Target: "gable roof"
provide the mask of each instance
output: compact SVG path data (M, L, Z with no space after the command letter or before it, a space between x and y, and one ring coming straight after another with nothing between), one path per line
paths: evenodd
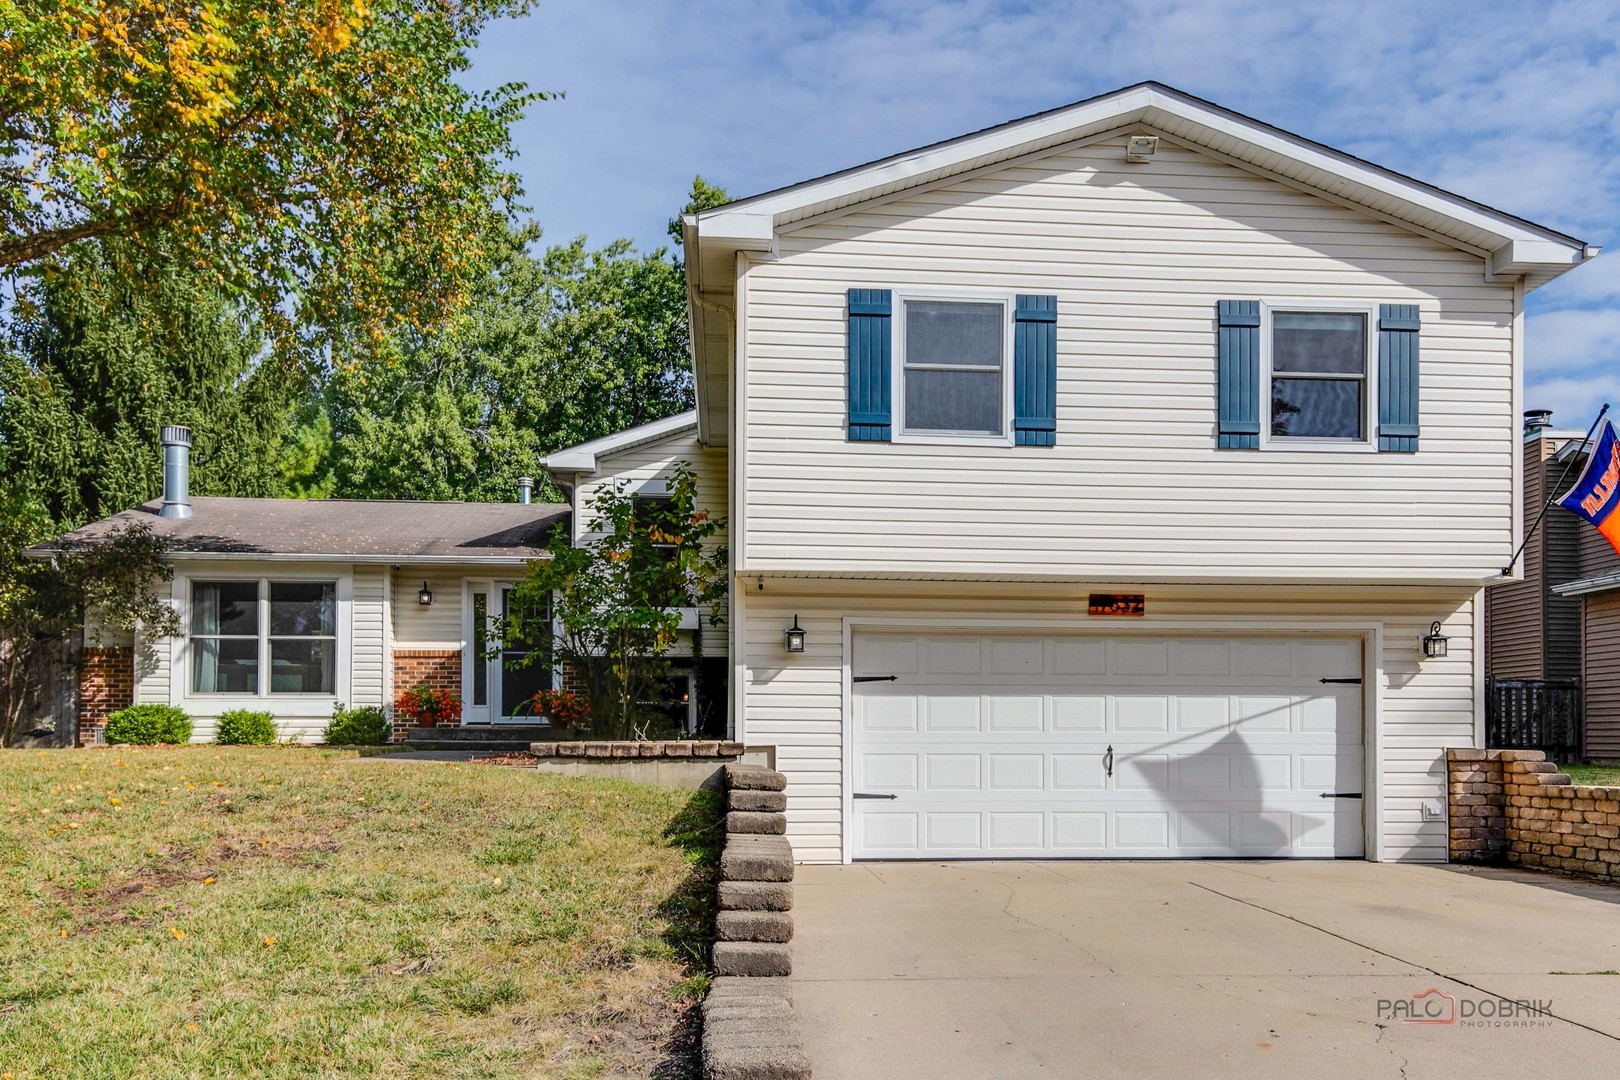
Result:
M1422 182L1156 82L1150 81L740 200L683 217L694 362L700 403L699 431L705 442L725 439L727 326L738 251L769 252L778 234L801 223L878 199L1126 130L1156 134L1245 169L1481 255L1487 281L1522 277L1528 292L1598 253L1579 239Z
M170 558L313 560L431 564L494 563L513 565L546 556L545 544L555 525L568 523L571 509L567 504L545 504L193 497L191 518L160 518L161 499L92 523L23 552L31 557L46 558L95 544L115 529L140 522L165 541Z
M696 431L698 426L697 411L688 410L663 419L636 426L617 433L563 449L543 459L540 464L553 475L562 474L595 473L599 459L666 438Z

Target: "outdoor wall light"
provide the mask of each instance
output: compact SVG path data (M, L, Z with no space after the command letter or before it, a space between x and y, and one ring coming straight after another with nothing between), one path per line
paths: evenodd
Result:
M423 585L418 594L418 601L421 606L431 606L434 599L434 594L428 586L428 582L424 581Z
M1126 151L1126 162L1131 163L1150 163L1158 147L1159 141L1157 136L1136 135L1128 137Z
M796 614L792 626L784 632L785 650L789 653L801 653L805 652L806 631L799 626Z
M1426 658L1442 658L1447 656L1448 650L1448 637L1441 633L1441 623L1435 620L1432 624L1428 635L1423 638L1423 653Z

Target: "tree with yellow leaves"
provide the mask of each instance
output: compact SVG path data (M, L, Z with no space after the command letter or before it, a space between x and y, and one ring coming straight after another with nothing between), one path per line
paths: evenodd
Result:
M335 332L381 335L399 327L437 327L454 314L483 268L481 241L510 210L519 188L509 168L511 126L528 103L549 97L516 84L472 94L454 81L479 33L492 19L523 13L525 0L0 0L0 271L43 270L52 256L88 239L116 239L137 268L157 249L255 308L281 350L320 350Z

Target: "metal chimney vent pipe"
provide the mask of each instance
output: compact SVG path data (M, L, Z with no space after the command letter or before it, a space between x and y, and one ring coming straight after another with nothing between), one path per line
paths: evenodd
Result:
M189 472L192 437L190 429L184 426L166 426L161 429L160 441L163 455L163 501L159 516L163 518L184 519L193 516L189 496Z
M1534 431L1550 427L1552 414L1551 410L1541 409L1531 409L1524 412L1524 427L1526 431Z
M534 484L535 482L533 478L528 476L520 476L517 481L519 491L518 502L521 504L531 504Z

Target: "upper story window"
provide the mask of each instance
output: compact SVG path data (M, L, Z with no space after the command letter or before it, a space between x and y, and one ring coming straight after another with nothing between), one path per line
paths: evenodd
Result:
M1270 333L1270 375L1271 417L1269 433L1273 440L1309 439L1365 442L1369 428L1369 316L1365 312L1272 310Z
M335 581L279 581L259 580L195 581L191 584L192 693L258 696L286 694L335 694L337 654Z
M1005 300L901 298L901 332L896 335L901 438L912 435L953 439L1004 439L1009 421L1008 306Z

